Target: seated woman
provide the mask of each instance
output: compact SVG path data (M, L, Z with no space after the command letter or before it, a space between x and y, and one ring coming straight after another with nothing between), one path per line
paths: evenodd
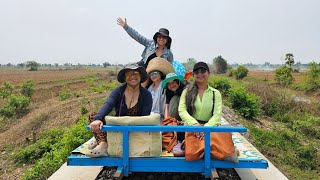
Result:
M195 79L194 84L189 87L182 92L178 109L180 117L185 124L191 126L216 126L220 124L222 115L222 99L221 95L219 91L209 86L208 80L210 72L207 64L203 62L199 62L194 65L193 71L193 75ZM233 162L237 164L238 160L237 155L238 153L233 144L232 139L231 133L218 133L213 136L210 136L211 140L210 144L211 148L211 155L215 158ZM204 136L204 132L196 132L194 133L186 133L186 160L196 160L203 157L204 153L204 142L203 144ZM218 146L214 144L215 141L211 138L222 138L220 142L224 145L222 146ZM217 152L224 152L218 156ZM189 146L192 146L192 149L188 149ZM199 148L198 152L195 147ZM188 139L190 140L188 143Z
M162 81L168 73L173 72L175 72L171 64L167 61L165 59L156 57L151 60L150 61L146 71L149 75L149 77L151 80L151 84L148 88L148 91L151 92L153 102L152 104L152 108L151 112L160 114L162 121L164 118L165 101L166 97L163 93L163 89L161 86Z
M222 112L222 98L220 92L216 89L209 86L208 80L210 72L207 64L203 62L199 62L194 65L193 71L193 75L195 80L194 84L190 85L190 87L186 89L182 92L178 110L181 118L184 123L191 126L200 126L202 123L205 126L215 126L219 124L221 120ZM194 133L199 139L203 138L203 133Z
M98 145L93 149L89 149L85 154L91 157L98 157L108 155L107 150L108 146L106 138L106 132L102 132L101 128L105 122L104 117L110 113L114 107L115 108L116 116L146 116L150 115L152 104L152 97L150 92L141 86L141 83L145 81L148 77L147 73L144 67L142 67L136 64L128 64L119 72L117 78L120 83L125 83L120 86L116 88L112 91L104 104L100 109L94 119L90 124L90 128L94 135L96 139Z
M184 81L184 77L182 75L178 75L174 73L168 73L164 81L162 83L162 88L164 88L166 93L165 92L166 97L165 112L165 118L172 117L176 119L179 123L177 124L181 124L181 119L178 112L178 108L181 94L185 87ZM173 147L172 151L175 156L183 156L184 152L181 148L181 143L184 139L185 132L178 132L177 135L177 144Z

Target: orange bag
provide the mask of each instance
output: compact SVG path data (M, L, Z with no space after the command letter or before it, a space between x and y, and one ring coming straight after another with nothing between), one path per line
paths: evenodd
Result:
M162 132L162 149L166 149L170 153L173 147L177 142L177 133L175 132ZM162 121L161 124L161 125L166 126L177 126L178 124L177 120L175 118L171 117L168 117Z
M231 133L223 132L213 132L211 133L210 134L210 150L211 158L222 160L223 160L235 154L235 148L232 139L232 135ZM185 159L188 161L192 161L200 159L204 157L204 139L200 140L196 138L193 132L186 132L185 139ZM238 160L234 161L235 162Z

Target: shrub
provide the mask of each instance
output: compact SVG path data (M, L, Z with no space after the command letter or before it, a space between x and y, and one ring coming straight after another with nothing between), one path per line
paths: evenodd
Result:
M86 107L82 106L80 110L82 115L84 115L88 113L88 109Z
M228 65L227 68L227 73L229 77L232 77L233 76L234 68L233 70L232 66Z
M65 161L68 156L70 155L71 151L85 142L92 136L91 132L86 130L85 126L88 124L87 118L83 116L80 119L78 123L74 125L66 132L62 136L59 141L51 146L51 151L43 154L42 158L38 160L34 166L26 172L22 178L27 180L40 179L46 179L50 177L52 173L56 171Z
M292 72L291 69L286 66L283 66L275 70L275 80L278 84L286 86L292 83L293 79L293 77L291 73Z
M320 63L318 64L314 62L311 62L308 66L308 68L306 74L306 82L307 90L315 91L319 89L320 89Z
M5 98L6 98L12 94L13 90L13 86L9 83L5 82L3 86L3 87L0 88L0 97Z
M34 92L34 84L32 80L28 80L24 82L23 82L21 90L21 94L27 97L30 97L31 98Z
M31 102L31 100L29 97L16 95L12 95L8 97L8 100L7 105L0 109L0 114L1 116L10 117L15 116L20 117L27 113L29 109L28 108Z
M37 142L33 144L15 151L13 154L13 158L15 162L22 164L25 163L29 164L35 162L42 157L44 153L49 152L52 148L52 144L54 144L58 142L62 138L64 131L60 129L50 129L50 130L42 134L40 138Z
M310 137L314 137L315 138L320 139L320 133L319 129L320 125L320 117L313 116L306 113L300 116L296 116L295 119L291 119L292 123L292 128L294 131L301 132L306 135ZM296 113L292 113L290 114L294 114ZM290 117L292 117L291 115Z
M59 92L59 99L62 101L66 100L72 96L72 94L71 90L66 87L65 86L61 92Z
M232 74L237 78L235 79L242 79L247 76L248 72L249 72L247 68L246 67L241 65L242 66L239 66L235 71L234 70Z
M234 109L242 116L246 118L252 118L258 116L261 110L260 109L260 99L256 95L248 93L245 89L241 88L239 89L231 89L229 95L229 100L233 109Z
M210 78L209 83L210 86L215 88L219 90L224 96L228 95L229 91L229 90L231 87L229 80L225 78Z

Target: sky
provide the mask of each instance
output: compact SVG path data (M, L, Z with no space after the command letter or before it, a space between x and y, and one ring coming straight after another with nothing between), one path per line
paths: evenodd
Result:
M163 0L159 1L141 0L45 0L0 0L0 65L9 63L16 64L32 60L42 63L100 64L107 62L114 64L123 64L139 61L144 47L131 38L116 21L117 17L126 18L128 24L145 37L151 39L158 30L163 27L169 29L172 40L171 48L175 60L185 63L188 58L194 58L198 61L211 63L214 58L220 55L230 63L237 63L242 64L246 63L261 64L268 62L275 64L281 64L284 60L285 53L293 53L296 62L307 63L311 61L320 62L320 0L200 0Z

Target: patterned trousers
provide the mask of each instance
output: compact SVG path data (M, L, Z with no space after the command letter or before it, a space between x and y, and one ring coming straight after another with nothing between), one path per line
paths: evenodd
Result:
M107 133L105 131L101 131L98 133L93 132L93 134L98 144L101 142L107 142ZM96 113L89 113L88 120L89 120L89 124L94 121L94 116L95 118Z

